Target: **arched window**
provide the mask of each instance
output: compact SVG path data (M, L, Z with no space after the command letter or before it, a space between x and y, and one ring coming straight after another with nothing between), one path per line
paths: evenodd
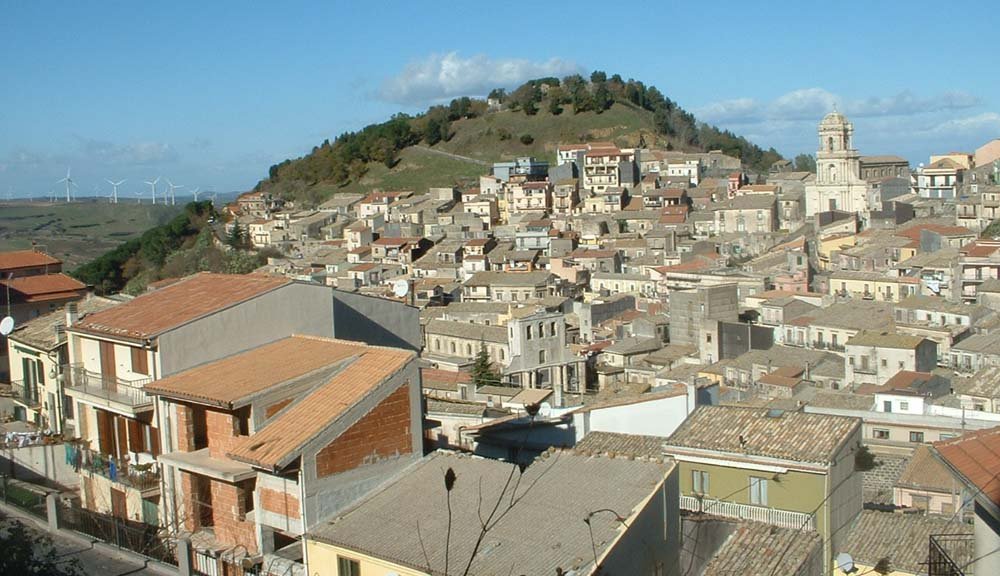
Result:
M526 339L531 341L532 337L532 326L527 324L526 329Z
M499 358L501 361L505 361L505 353L503 348L499 348Z
M434 341L434 349L437 351L439 351L441 346L440 345L440 339L435 338Z
M451 353L454 354L456 351L456 346L454 342L450 342L450 344L449 348Z
M827 150L829 151L833 151L834 149L834 137L830 136L827 141Z
M466 355L471 355L472 353L472 349L471 344L466 343Z

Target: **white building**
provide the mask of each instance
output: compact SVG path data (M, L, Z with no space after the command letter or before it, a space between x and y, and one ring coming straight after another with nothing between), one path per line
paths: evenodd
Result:
M818 128L819 141L819 149L816 156L817 168L817 176L815 181L806 185L806 216L811 217L818 213L833 210L852 212L867 212L867 184L860 176L860 155L852 146L853 126L844 116L837 112L832 112L824 117Z

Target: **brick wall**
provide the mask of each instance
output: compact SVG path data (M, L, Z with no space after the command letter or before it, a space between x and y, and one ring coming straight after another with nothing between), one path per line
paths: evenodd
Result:
M187 472L182 471L180 474L183 508L181 511L184 528L189 531L194 532L199 526L198 511L198 507L196 503L196 492L194 486L193 475Z
M409 384L404 384L316 455L317 477L324 477L369 464L391 457L412 452L409 391Z
M194 421L191 407L181 404L176 404L176 416L177 424L176 428L177 446L177 450L186 452L194 450Z
M238 433L238 420L232 413L212 410L206 410L206 424L209 453L213 458L223 458L239 437Z
M252 487L240 486L219 481L211 480L214 532L218 541L230 545L241 544L255 554L257 547L255 525L242 519L246 511L243 501L243 492L248 488L252 491Z
M286 492L261 487L258 491L260 505L262 509L294 519L300 519L300 506L298 498Z

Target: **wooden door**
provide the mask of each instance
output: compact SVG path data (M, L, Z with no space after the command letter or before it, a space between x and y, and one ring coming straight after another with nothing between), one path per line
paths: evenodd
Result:
M127 504L126 495L124 491L113 488L111 488L111 512L113 517L123 519L127 519Z
M116 380L116 368L114 348L114 344L106 341L100 341L100 359L102 378L105 387L113 391Z
M115 420L117 433L116 454L119 460L119 473L127 473L124 469L124 460L128 453L128 419L119 416L115 416Z
M96 409L97 419L97 428L100 453L104 455L115 455L115 431L113 419L113 415L105 410Z

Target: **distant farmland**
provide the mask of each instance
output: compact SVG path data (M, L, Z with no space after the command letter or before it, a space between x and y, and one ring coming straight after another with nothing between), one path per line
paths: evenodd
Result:
M65 261L65 270L71 270L79 265L100 255L124 241L137 237L149 228L165 223L182 210L182 205L172 206L138 204L133 201L116 205L98 202L47 203L23 202L0 202L0 251L30 248L33 241L50 254Z

